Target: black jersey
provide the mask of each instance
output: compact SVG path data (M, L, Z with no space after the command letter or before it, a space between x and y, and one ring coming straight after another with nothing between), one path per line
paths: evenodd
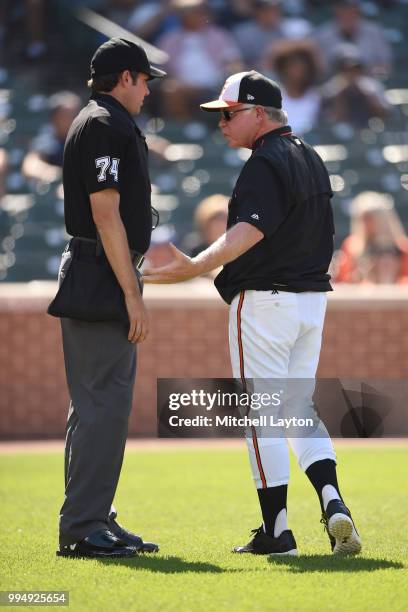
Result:
M330 199L332 195L328 173L321 159L312 147L292 135L290 125L269 132L255 142L252 154L242 169L229 203L227 229L240 222L247 222L258 228L264 235L263 239L235 260L225 265L215 280L215 285L225 301L230 304L235 295L244 289L261 290L279 290L296 292L311 291L331 291L330 278L327 272L333 253L334 222Z
M89 195L111 187L120 193L120 214L126 231L130 249L145 254L150 244L152 223L151 208L151 187L148 172L147 149L145 138L126 109L111 95L98 93L92 96L88 104L74 120L67 137L64 152L63 174L65 219L67 231L70 235L96 239L96 230L92 215Z

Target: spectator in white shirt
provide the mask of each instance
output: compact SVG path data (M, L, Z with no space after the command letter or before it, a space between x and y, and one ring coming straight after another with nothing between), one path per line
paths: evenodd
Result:
M276 43L270 56L268 68L276 77L281 84L283 107L290 118L290 123L294 133L300 136L317 126L321 107L321 94L317 84L319 78L322 72L322 64L319 52L313 42L308 40L288 40Z

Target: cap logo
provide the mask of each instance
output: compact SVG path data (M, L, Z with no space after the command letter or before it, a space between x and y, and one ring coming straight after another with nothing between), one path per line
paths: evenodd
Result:
M248 93L247 96L247 100L253 100L255 99L254 96Z

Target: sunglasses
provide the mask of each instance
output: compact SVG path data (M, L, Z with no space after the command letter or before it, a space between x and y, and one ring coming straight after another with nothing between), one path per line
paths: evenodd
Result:
M235 115L236 114L244 111L253 110L251 109L255 107L245 107L247 108L239 109L234 111L226 110L221 110L221 115L223 119L227 122L231 121Z
M158 227L160 220L159 212L152 206L151 205L152 219L152 230L156 229L156 227Z

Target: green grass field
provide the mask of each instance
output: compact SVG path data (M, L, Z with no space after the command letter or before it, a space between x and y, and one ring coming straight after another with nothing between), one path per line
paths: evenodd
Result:
M363 539L364 552L356 558L336 558L331 555L327 538L320 523L319 505L311 486L297 466L292 465L292 479L289 491L289 521L297 540L301 557L276 560L230 553L231 546L247 542L250 529L260 525L260 517L245 451L240 449L162 450L127 452L116 501L120 522L160 543L161 551L156 555L116 561L75 560L56 558L58 512L63 497L62 456L55 453L0 455L0 472L2 517L1 538L1 590L69 590L70 608L76 610L329 610L406 610L408 606L408 535L406 530L408 501L406 473L408 452L405 448L366 448L342 447L338 452L342 490Z

